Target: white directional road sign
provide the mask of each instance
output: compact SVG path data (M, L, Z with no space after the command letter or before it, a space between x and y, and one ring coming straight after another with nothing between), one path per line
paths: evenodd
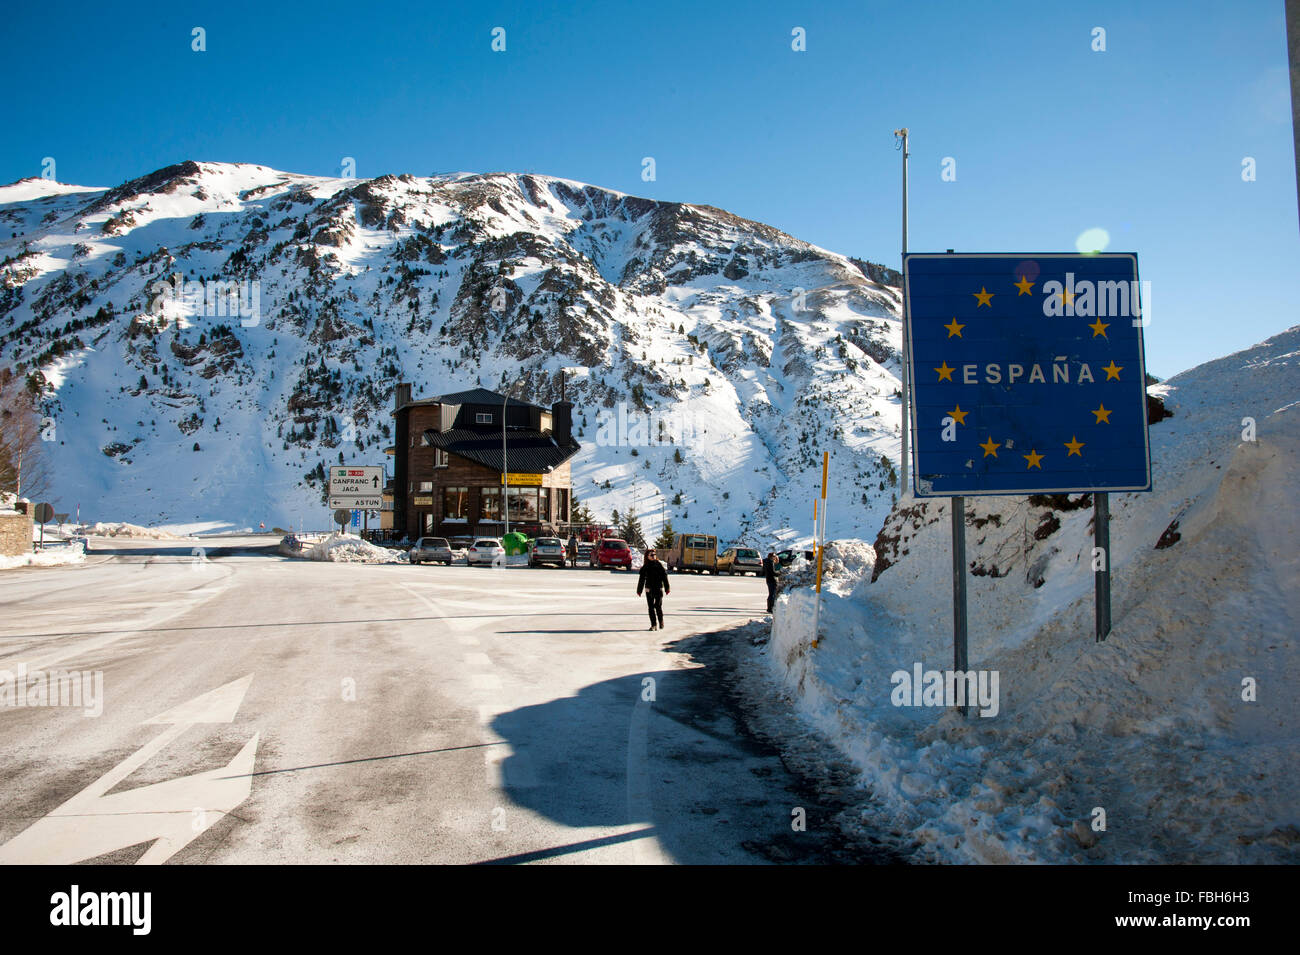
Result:
M384 483L384 470L382 466L356 466L338 465L329 468L329 508L358 509L379 509L382 505L382 494Z

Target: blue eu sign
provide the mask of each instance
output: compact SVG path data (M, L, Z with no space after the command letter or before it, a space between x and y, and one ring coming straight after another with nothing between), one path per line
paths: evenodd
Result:
M1142 306L1150 300L1139 286L1136 254L908 254L905 263L909 319L915 493L919 496L975 495L1150 490L1151 478L1147 429Z

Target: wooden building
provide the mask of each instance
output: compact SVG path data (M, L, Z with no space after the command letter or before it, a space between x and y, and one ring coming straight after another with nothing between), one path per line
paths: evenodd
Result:
M562 399L547 409L480 388L412 401L410 383L396 386L393 416L394 422L391 530L412 540L422 536L501 536L505 529L503 514L503 470L509 467L509 519L511 529L548 533L570 521L571 493L570 461L581 447L572 436L573 404ZM505 446L503 454L503 412Z

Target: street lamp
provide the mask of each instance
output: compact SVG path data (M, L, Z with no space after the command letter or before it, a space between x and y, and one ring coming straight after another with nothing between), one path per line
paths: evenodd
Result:
M509 388L507 388L506 393L503 397L502 414L503 473L503 485L502 500L504 527L503 544L506 543L504 539L509 533L508 492L508 466L506 424L506 417L507 403L509 399Z

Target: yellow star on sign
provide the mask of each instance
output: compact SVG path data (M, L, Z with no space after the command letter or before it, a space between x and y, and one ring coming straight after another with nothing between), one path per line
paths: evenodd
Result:
M1041 470L1041 461L1044 456L1031 449L1030 454L1022 455L1027 461L1027 469L1036 467Z
M953 411L949 412L949 416L953 418L956 423L964 425L965 423L965 418L969 412L961 410L958 403Z
M1097 321L1087 327L1092 329L1094 338L1099 336L1107 339L1106 330L1109 326L1109 323L1102 323L1099 318Z
M939 375L939 381L946 380L953 383L952 373L955 369L948 366L945 361L940 367L933 368Z
M1034 283L1029 281L1023 274L1021 277L1021 281L1013 284L1019 289L1018 296L1032 293L1032 288Z
M1086 443L1078 442L1076 437L1072 435L1072 441L1063 444L1069 449L1067 457L1073 455L1082 456L1080 450Z
M1103 404L1099 404L1099 408L1090 413L1093 413L1096 419L1094 423L1109 423L1109 414L1112 413L1111 410L1105 409Z
M947 329L949 333L948 337L961 337L961 330L965 327L965 324L958 323L954 316L950 324L943 326Z
M991 299L994 293L988 293L983 285L979 293L971 293L978 301L977 307L982 306L986 306L991 307Z
M1065 305L1071 305L1075 294L1067 288L1063 288L1062 292L1060 293L1062 300Z
M984 457L992 456L997 458L997 450L1002 444L994 442L990 436L986 442L979 445L984 451Z
M1122 366L1116 366L1113 359L1108 366L1103 366L1103 370L1105 371L1107 376L1106 380L1120 380L1119 373L1122 369Z

